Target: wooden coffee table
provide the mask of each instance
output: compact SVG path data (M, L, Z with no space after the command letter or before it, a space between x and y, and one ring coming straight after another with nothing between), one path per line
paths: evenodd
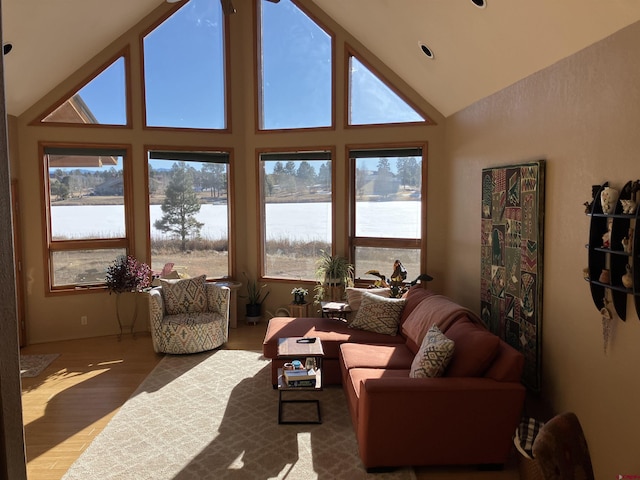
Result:
M322 380L321 376L322 368L322 360L324 353L320 338L314 337L287 337L278 339L278 358L291 361L298 360L305 366L308 359L312 359L316 366L315 386L303 387L293 387L288 385L285 381L282 368L278 368L278 390L279 394L278 407L278 424L318 424L322 423L320 404L319 399L284 399L282 394L307 391L318 391L322 390ZM291 420L283 421L283 409L285 404L294 404L296 403L307 403L316 405L317 420L313 421L303 420L299 421Z

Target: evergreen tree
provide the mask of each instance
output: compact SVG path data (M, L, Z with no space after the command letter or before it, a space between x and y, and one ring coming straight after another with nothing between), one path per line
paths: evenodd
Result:
M330 189L331 185L331 165L328 161L320 165L318 176L318 181L326 190Z
M181 250L185 252L187 238L194 235L198 236L203 223L197 221L195 216L200 210L201 206L194 190L194 177L193 168L188 167L184 161L173 165L169 183L166 190L166 195L161 207L163 216L154 223L155 228L165 233L172 233L181 239Z
M302 161L297 169L296 176L300 182L304 185L309 186L314 184L316 180L316 174L315 170L308 161Z

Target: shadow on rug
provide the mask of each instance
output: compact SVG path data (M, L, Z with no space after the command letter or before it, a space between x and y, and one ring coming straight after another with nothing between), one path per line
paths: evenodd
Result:
M58 354L42 354L24 355L20 354L20 369L21 377L25 378L36 377L60 355Z
M415 474L410 468L374 475L367 474L358 456L355 436L342 389L334 386L313 394L321 401L323 423L319 425L278 425L278 392L271 388L269 362L257 352L221 350L204 354L165 357L69 470L63 479L224 479L353 479L376 478L388 480L415 480Z

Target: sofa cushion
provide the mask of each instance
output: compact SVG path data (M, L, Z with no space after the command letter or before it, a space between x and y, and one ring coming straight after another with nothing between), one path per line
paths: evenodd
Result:
M370 293L384 297L388 298L391 292L390 288L368 288L346 287L345 290L347 301L352 312L356 312L360 307L362 299L364 292Z
M433 292L428 290L424 288L419 284L411 287L403 296L407 301L401 317L401 325L405 322L408 317L421 302L427 297L434 294Z
M473 323L466 319L461 319L453 324L447 329L446 336L455 342L455 351L448 367L447 367L445 375L449 377L475 377L482 376L496 356L501 339L481 326Z
M455 345L453 341L445 336L436 326L432 326L427 333L418 352L415 357L411 365L409 377L413 378L436 377L442 376L454 353Z
M340 356L342 364L346 369L359 368L401 369L408 370L410 367L414 357L413 353L404 345L369 345L363 344L345 343L340 346Z
M207 310L207 298L205 289L206 275L202 275L197 277L177 280L170 280L160 279L162 290L162 294L165 305L165 309L168 315L187 313L200 313Z
M278 338L291 337L319 337L322 342L325 358L338 358L340 345L346 342L369 344L404 344L404 338L398 335L392 336L361 330L349 328L346 322L331 318L309 317L274 317L269 321L263 343L263 352L266 358L277 358L277 352Z
M416 354L420 347L425 336L430 327L436 325L445 335L450 326L457 321L464 318L477 318L472 312L456 303L452 300L445 296L437 294L431 294L423 297L422 301L418 304L402 325L402 333L407 339L407 344Z
M359 329L389 335L396 335L398 328L400 317L406 301L405 299L398 299L386 298L363 291L363 296L360 307L349 327Z

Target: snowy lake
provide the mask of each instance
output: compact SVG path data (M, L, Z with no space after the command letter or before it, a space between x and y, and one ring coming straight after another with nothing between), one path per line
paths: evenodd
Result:
M331 242L331 203L281 203L266 205L266 215L269 227L266 233L268 241L286 238L305 241L316 240ZM108 238L124 236L123 206L111 205L96 206L52 206L52 233L54 238ZM358 202L356 208L359 227L358 236L380 236L390 238L420 238L420 201L391 201L389 202ZM201 234L204 238L214 239L227 238L226 206L220 205L203 204L200 211L196 216L198 221L204 223ZM162 216L161 205L151 205L150 210L151 236L157 238L164 238L164 234L153 227L154 222Z

